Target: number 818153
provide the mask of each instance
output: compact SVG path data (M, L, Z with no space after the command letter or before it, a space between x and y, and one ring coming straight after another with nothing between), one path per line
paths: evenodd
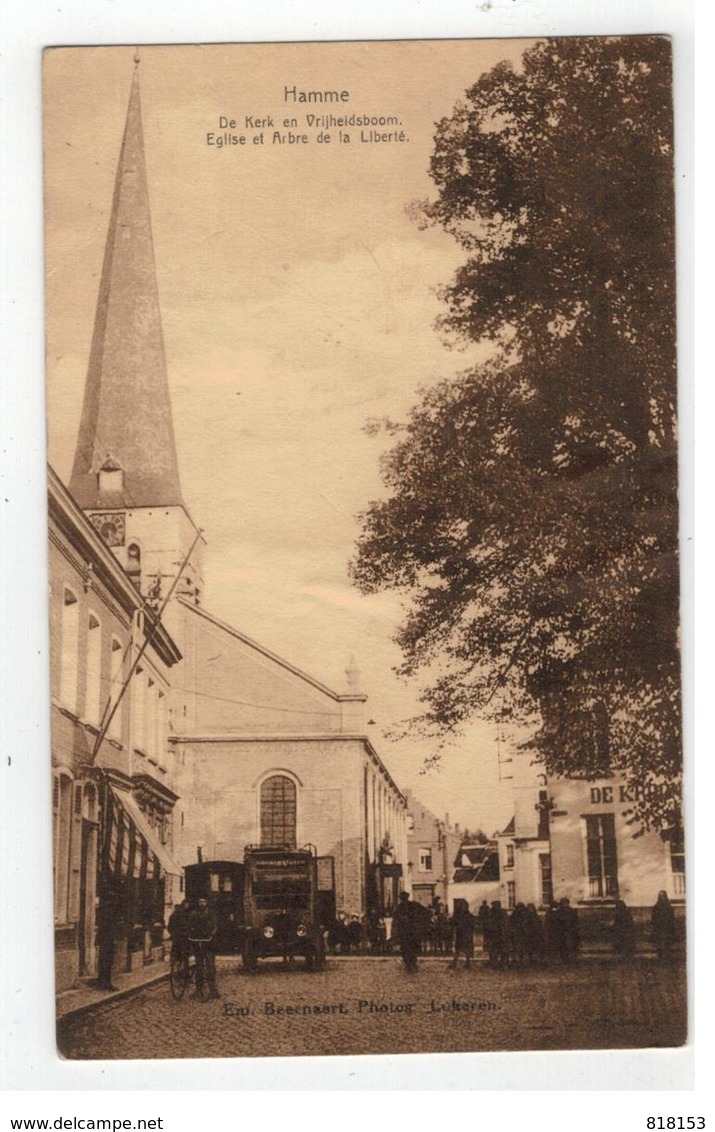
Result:
M685 1117L681 1116L657 1117L647 1117L646 1124L647 1129L655 1129L660 1130L675 1129L679 1130L692 1129L701 1129L705 1128L705 1118L701 1116L695 1117L691 1116Z

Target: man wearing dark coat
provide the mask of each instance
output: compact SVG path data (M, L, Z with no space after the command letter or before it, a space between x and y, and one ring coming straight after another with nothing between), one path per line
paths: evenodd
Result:
M98 955L98 971L97 986L102 990L113 991L117 989L112 983L112 973L114 961L115 940L120 933L120 929L123 922L120 894L116 884L105 883L101 892L96 920Z
M549 963L553 963L558 956L557 923L557 919L558 901L552 900L545 912L543 928L544 934L544 939L545 957Z
M463 899L455 900L453 920L455 938L453 959L450 965L451 969L456 969L459 955L465 955L465 968L469 967L474 954L474 938L475 918L470 912L468 902Z
M557 953L561 962L568 964L576 960L580 944L580 934L577 911L571 907L569 897L562 897L552 917Z
M407 892L401 892L393 923L393 938L397 938L402 958L406 971L410 973L416 972L418 967L417 958L419 951L421 933L420 929L421 923L419 906L415 902L411 901Z
M527 955L528 933L529 928L527 908L521 901L512 911L509 923L509 937L511 958L514 963L523 964Z
M612 927L612 940L614 952L627 958L632 958L635 952L635 927L632 913L623 900L617 900Z
M503 908L500 901L496 900L492 902L485 928L485 945L491 966L504 967L508 961L508 943L509 923L507 913Z
M176 962L180 963L184 973L188 974L190 948L189 939L190 906L188 900L184 899L180 904L176 905L170 916L167 927L172 943L172 955Z
M489 918L489 905L485 898L483 899L476 916L476 924L479 931L481 933L482 947L483 952L487 953L486 935L487 937L487 926Z
M530 964L543 961L545 949L544 944L544 932L539 914L534 903L528 903L526 911L526 951L527 959Z
M209 986L209 998L220 998L216 985L215 958L215 939L217 932L217 923L215 915L208 905L208 901L203 897L198 900L198 906L189 915L188 928L189 942L196 956L196 996L200 997L203 989L204 976Z

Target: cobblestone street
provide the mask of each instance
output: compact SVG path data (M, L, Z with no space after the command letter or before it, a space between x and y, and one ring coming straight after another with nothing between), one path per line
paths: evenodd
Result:
M484 1051L666 1047L682 1044L686 1038L685 1007L685 972L681 966L660 967L647 959L629 966L603 961L585 961L573 968L495 971L481 965L466 970L449 971L446 960L423 960L417 975L406 975L395 958L331 960L318 975L265 964L256 976L246 976L234 958L219 963L220 1001L173 1000L166 980L125 997L64 1018L59 1029L59 1048L64 1057L82 1059L169 1058Z

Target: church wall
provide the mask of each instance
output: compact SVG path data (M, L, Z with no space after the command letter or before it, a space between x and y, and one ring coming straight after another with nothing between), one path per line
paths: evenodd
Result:
M215 734L223 732L262 733L333 733L341 731L341 704L303 677L220 624L187 607L183 603L179 605L182 617L179 639L185 659L177 669L173 699L174 730L181 734L189 730L202 734Z
M174 846L175 858L185 866L197 861L197 846L201 846L203 859L243 860L245 845L260 843L260 784L273 774L285 774L295 782L297 790L297 845L313 844L320 856L334 856L337 906L350 911L362 911L364 899L364 836L361 801L364 746L359 739L319 738L304 740L273 737L267 740L253 739L204 742L182 738L176 742L176 789L180 796Z

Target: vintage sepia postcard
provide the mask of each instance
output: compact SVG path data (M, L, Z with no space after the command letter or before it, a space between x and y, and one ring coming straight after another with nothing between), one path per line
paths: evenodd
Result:
M680 704L674 204L671 42L663 36L57 48L43 57L55 956L58 1050L70 1060L675 1047L686 1042L685 885Z

